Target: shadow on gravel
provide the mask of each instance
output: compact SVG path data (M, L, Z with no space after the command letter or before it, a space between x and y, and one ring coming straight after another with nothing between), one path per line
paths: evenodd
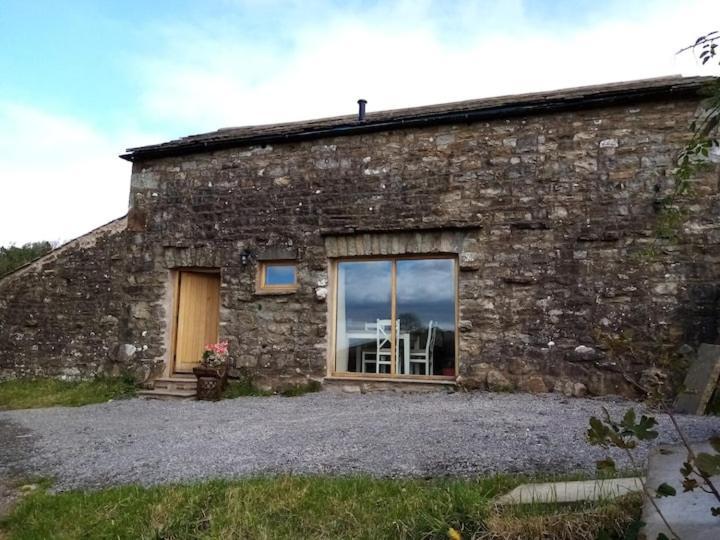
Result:
M8 514L20 495L18 486L24 478L28 477L30 472L26 464L33 448L32 436L30 431L4 418L0 418L0 432L1 436L0 445L0 518Z

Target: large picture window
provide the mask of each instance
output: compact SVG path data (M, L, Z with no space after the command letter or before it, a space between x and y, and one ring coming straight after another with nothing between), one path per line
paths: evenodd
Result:
M422 377L455 375L456 309L456 261L450 258L400 258L396 259L349 260L338 261L336 266L335 315L335 372L373 375Z

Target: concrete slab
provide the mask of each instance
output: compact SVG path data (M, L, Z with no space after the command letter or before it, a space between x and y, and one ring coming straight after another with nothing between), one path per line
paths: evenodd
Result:
M682 477L680 469L687 456L687 449L683 446L660 446L651 451L649 458L647 484L649 489L654 492L660 484L664 482L674 487L677 492L677 496L654 499L656 503L675 532L681 539L704 540L717 540L720 536L720 518L711 515L710 508L719 505L713 496L700 490L684 493L682 486ZM643 532L647 538L654 540L661 531L669 538L673 538L650 502L645 500L642 520L646 525ZM691 445L695 452L711 452L711 447L707 442ZM716 486L720 484L720 475L712 478Z
M683 385L683 391L679 394L675 404L675 409L678 413L703 415L720 376L720 345L701 344L696 358L690 366Z
M621 478L615 479L523 484L517 487L510 492L498 498L495 502L502 504L552 503L557 502L565 503L570 502L599 500L613 498L633 492L642 491L642 486L638 478Z

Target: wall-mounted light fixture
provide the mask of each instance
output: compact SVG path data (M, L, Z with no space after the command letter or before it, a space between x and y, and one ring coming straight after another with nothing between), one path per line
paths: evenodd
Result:
M254 258L253 253L249 250L244 248L240 255L241 259L241 263L244 267L245 266Z

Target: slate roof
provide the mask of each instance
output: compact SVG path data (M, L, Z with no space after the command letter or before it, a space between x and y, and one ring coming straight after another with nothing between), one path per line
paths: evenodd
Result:
M543 92L512 95L385 111L368 112L364 121L358 120L357 114L295 122L226 128L207 133L187 136L164 143L127 149L127 153L119 156L129 161L140 161L150 158L201 152L240 146L298 141L332 136L347 135L444 123L451 123L484 120L566 110L574 110L677 96L697 94L698 89L717 79L713 77L690 77L673 76L574 88Z

